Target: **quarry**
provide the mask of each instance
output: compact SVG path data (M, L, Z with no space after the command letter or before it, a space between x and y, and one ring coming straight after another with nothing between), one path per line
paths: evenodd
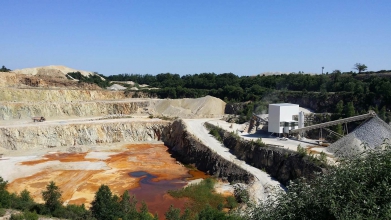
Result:
M379 146L391 136L391 127L375 115L369 113L359 119L365 121L357 129L326 148L319 145L319 140L305 138L302 131L309 128L304 126L304 117L312 113L295 104L281 103L272 105L272 109L293 108L286 110L270 110L268 115L254 115L249 122L242 124L227 122L226 103L220 99L210 96L193 99L160 99L152 97L133 98L134 92L101 89L92 84L80 83L66 78L65 73L76 70L60 66L51 66L14 71L9 73L0 73L0 156L0 175L9 182L9 190L16 193L26 189L30 191L33 198L38 202L43 202L40 191L51 181L55 181L63 192L63 204L83 204L88 208L99 186L103 184L109 185L114 194L121 194L127 189L146 200L151 210L158 212L161 217L171 204L182 207L185 201L175 199L166 194L167 190L181 188L197 179L212 175L223 181L246 183L252 200L256 203L267 198L277 191L283 191L290 180L299 177L311 178L314 172L322 172L324 167L300 159L295 153L300 145L317 155L321 153L327 154L329 162L333 162L336 157L350 155L362 152L364 143L371 148ZM216 140L206 127L219 129L222 140ZM258 139L265 143L264 148L253 145ZM184 164L193 164L198 170L188 169ZM154 194L146 196L145 192L151 190ZM227 187L227 192L232 194L232 187ZM80 72L84 75L93 74L89 72ZM346 124L354 119L341 121ZM298 116L297 120L292 119L294 115ZM162 187L150 187L154 184Z

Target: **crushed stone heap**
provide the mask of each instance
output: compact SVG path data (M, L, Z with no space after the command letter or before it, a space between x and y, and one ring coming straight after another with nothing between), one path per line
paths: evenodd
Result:
M205 97L193 99L186 98L182 99L168 99L156 100L153 104L152 108L154 113L160 114L164 116L172 117L191 118L217 117L221 117L224 113L226 103L220 99L210 96L205 96Z
M373 117L361 125L352 132L344 137L340 139L328 147L327 151L328 151L338 157L351 157L357 155L357 154L369 149L375 149L381 146L385 142L391 144L391 126L386 123L378 117Z

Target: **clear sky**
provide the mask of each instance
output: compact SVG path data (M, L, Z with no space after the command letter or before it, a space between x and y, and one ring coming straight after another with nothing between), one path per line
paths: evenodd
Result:
M139 0L135 1L105 0L1 0L0 27L0 64L12 69L16 69L50 65L62 65L81 70L96 71L105 75L125 73L154 74L169 72L182 75L206 72L224 73L229 72L239 75L253 75L265 72L307 72L320 73L323 65L330 72L336 69L343 71L351 71L355 63L365 63L369 70L391 69L391 0L385 0L270 0L238 1L222 0Z

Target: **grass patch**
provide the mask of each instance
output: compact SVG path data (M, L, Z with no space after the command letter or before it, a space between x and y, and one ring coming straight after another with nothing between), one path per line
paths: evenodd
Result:
M190 199L192 202L188 205L188 209L193 213L199 213L204 209L209 206L215 209L221 209L221 207L234 208L237 206L236 200L230 197L226 198L221 195L214 192L214 186L217 181L211 178L207 178L198 184L195 184L179 190L169 191L170 195L176 198L181 198L185 197Z
M209 135L210 134L216 138L219 142L222 142L223 140L219 133L219 130L215 128L213 128L209 131Z

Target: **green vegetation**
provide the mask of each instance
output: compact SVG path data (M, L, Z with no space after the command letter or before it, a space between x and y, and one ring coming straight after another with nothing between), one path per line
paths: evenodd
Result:
M363 71L366 71L367 70L367 66L365 64L357 63L353 66L355 67L353 68L357 70L359 74Z
M9 72L12 70L7 68L3 65L1 69L0 68L0 72Z
M58 186L57 187L53 181L51 181L47 186L45 191L42 192L42 196L45 202L45 207L51 212L53 212L58 209L62 206L62 201L60 200L61 196L61 193Z
M4 216L6 212L6 211L4 208L0 208L0 217Z
M216 128L212 128L209 130L209 134L210 134L216 138L219 142L222 142L223 141L222 137L221 137L218 129Z
M234 197L229 197L225 198L221 195L214 192L214 185L216 180L211 178L207 178L199 183L187 187L182 189L173 191L169 191L170 195L177 198L181 198L185 197L191 199L191 202L188 207L189 211L193 217L198 214L198 219L206 219L202 218L208 215L213 216L225 216L226 219L237 219L237 217L232 216L228 215L221 211L223 207L231 209L237 207L237 203ZM177 216L176 211L171 210L169 215L173 215ZM188 215L186 211L184 214ZM214 218L207 218L210 219L216 219Z
M126 81L129 80L142 84L147 84L153 87L161 88L154 90L142 90L142 92L147 93L152 97L167 98L196 98L208 95L220 98L227 102L236 102L253 101L239 113L241 122L248 120L252 112L261 113L266 113L268 104L272 102L285 102L289 100L301 100L306 99L314 101L325 102L325 105L319 105L318 112L339 112L335 107L338 101L342 100L345 105L337 117L345 117L345 115L361 114L367 112L369 108L376 109L381 109L385 107L385 113L380 116L387 122L391 120L391 115L389 111L391 108L391 77L387 77L391 70L383 70L375 72L366 72L361 66L365 64L360 64L359 74L352 72L342 72L338 70L321 75L315 75L305 74L302 72L278 75L262 76L238 76L232 73L214 74L216 73L205 73L181 76L177 74L163 73L156 75L125 74L115 75L107 77L108 80Z
M269 201L259 206L254 206L248 209L248 215L249 219L391 219L391 192L390 188L391 182L391 146L387 145L384 150L376 151L368 151L364 157L357 157L353 159L342 161L339 166L329 168L328 172L324 174L318 174L317 178L310 180L300 179L290 184L287 193L279 193L275 201Z
M95 72L95 74L93 75L86 76L82 75L79 71L75 72L71 72L66 75L69 79L76 79L80 81L78 82L83 82L93 84L95 84L102 88L105 88L110 86L110 82L108 80L104 80L105 78L104 76L99 74Z
M38 220L38 216L39 217L37 213L36 212L32 212L26 211L20 214L12 214L10 218L10 220Z
M38 219L38 214L52 216L59 218L72 219L91 219L101 220L112 219L135 220L151 220L158 219L158 216L150 213L146 204L142 201L141 208L133 195L132 198L126 190L121 197L113 195L109 187L103 184L96 193L90 210L86 210L84 205L71 205L63 206L61 200L61 192L54 182L50 182L42 193L45 203L41 204L35 203L26 189L19 194L21 195L11 194L6 190L7 182L0 177L0 216L5 215L5 208L17 209L23 211L21 214L12 214L11 219L23 219L34 220ZM238 206L236 200L232 197L225 198L219 194L213 193L213 187L216 181L212 179L207 179L199 184L176 191L169 192L176 197L187 197L191 199L193 206L190 207L181 214L181 211L171 206L165 215L166 219L192 220L205 219L239 219L239 217L229 215L217 209L219 207L232 209Z

